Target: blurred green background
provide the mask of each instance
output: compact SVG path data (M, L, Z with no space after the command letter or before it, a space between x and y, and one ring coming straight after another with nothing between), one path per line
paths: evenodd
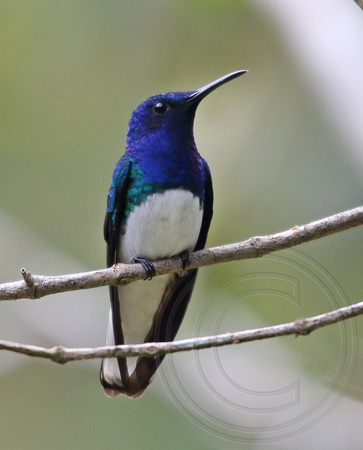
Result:
M58 274L101 268L106 263L102 229L107 193L114 164L123 152L128 120L133 109L145 98L161 92L196 89L233 70L248 69L249 73L216 91L198 107L194 135L199 149L212 170L215 193L215 213L208 241L209 247L242 240L254 235L270 234L362 204L362 146L323 94L330 83L306 66L299 47L263 2L214 0L209 2L138 0L130 1L24 1L0 3L1 80L0 282L20 279L19 269L24 266L33 273ZM98 381L99 361L70 363L63 366L11 354L0 353L0 448L9 449L125 449L248 448L320 448L359 448L363 432L357 425L363 419L362 382L363 355L358 353L358 341L362 339L362 319L334 326L303 338L283 338L241 346L170 356L141 400L106 399ZM262 259L203 269L179 337L188 337L274 324L327 311L362 299L362 230L358 228ZM27 300L1 303L0 338L40 345L102 346L106 328L108 309L107 288L79 293L63 294L33 302ZM347 39L352 30L348 21L334 36L340 42L334 63L339 66L341 52L356 57ZM362 25L362 12L351 0L348 13ZM322 17L321 28L328 35L330 22ZM344 96L348 81L335 87ZM307 29L312 11L306 5ZM289 1L278 1L281 13Z

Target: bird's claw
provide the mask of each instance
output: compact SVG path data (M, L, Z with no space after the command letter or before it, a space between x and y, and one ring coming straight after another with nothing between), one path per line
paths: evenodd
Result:
M184 250L180 255L182 262L182 266L184 271L188 265L189 267L190 262L189 253L187 250Z
M143 258L135 257L131 262L141 264L146 273L147 277L143 280L151 280L155 275L156 274L154 266L152 262L148 260Z

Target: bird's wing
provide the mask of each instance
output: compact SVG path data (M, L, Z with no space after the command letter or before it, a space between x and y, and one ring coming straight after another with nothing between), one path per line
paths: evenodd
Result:
M130 159L125 154L118 162L114 170L107 200L107 209L104 224L104 237L107 244L107 268L118 262L118 252L121 229L125 211L126 203L126 195L130 181L131 163ZM111 306L111 313L110 320L112 320L112 325L115 345L122 345L124 342L123 333L120 319L120 307L117 286L109 286ZM121 357L118 361L119 368L122 379L127 379L128 376L125 359ZM104 363L102 361L101 372L101 382L105 389L112 391L112 387L106 382L103 372L103 367Z
M174 274L164 293L163 298L155 315L153 325L144 342L157 342L172 341L175 337L178 331L186 311L188 303L192 294L197 274L197 269L191 269L182 275ZM163 359L164 355L155 358L145 357L139 358L134 371L129 379L127 395L136 398L142 394L150 383L156 371ZM202 223L200 233L194 250L199 250L204 248L213 213L213 192L211 174L207 163L203 160L205 172L204 199L204 203Z
M213 214L213 191L211 173L208 165L206 161L202 159L204 167L205 173L204 196L203 216L201 228L197 243L193 251L204 249L210 225Z
M104 225L104 238L107 244L107 267L110 267L117 262L117 255L122 223L124 216L126 204L126 195L130 181L131 163L130 159L125 155L123 155L116 165L113 174L107 200L107 207Z

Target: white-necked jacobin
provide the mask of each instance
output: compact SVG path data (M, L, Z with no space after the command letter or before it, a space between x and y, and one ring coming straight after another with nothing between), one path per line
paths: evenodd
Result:
M148 98L135 109L130 119L127 133L126 152L116 164L107 201L107 209L104 226L104 235L107 245L107 267L120 263L141 263L150 279L154 276L153 260L180 255L185 269L188 263L188 252L204 249L213 211L213 193L211 175L208 165L198 152L193 135L193 126L196 109L202 99L219 86L247 72L243 69L227 75L195 91L165 93ZM195 283L197 269L155 277L151 282L139 281L119 287L113 285L109 287L111 304L106 345L114 345L169 341L174 340L183 318ZM141 396L151 381L164 356L159 357L107 358L102 361L101 372L101 382L107 395L111 397L121 394L134 398Z

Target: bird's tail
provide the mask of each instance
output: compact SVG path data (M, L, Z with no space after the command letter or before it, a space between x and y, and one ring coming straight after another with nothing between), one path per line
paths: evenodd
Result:
M141 396L151 382L157 369L157 368L161 361L157 364L153 358L141 358L138 362L134 371L130 377L129 376L125 379L120 377L119 363L126 360L123 358L109 358L102 361L100 378L105 394L109 397L115 397L122 394L134 399L135 399Z
M113 397L122 394L132 398L137 398L141 396L151 382L155 373L165 356L164 354L156 357L139 357L134 365L131 363L134 368L130 376L128 368L129 362L137 358L128 358L124 357L116 358L106 358L102 360L100 377L106 396ZM144 341L145 342L161 342L172 341L175 337L183 319L194 286L197 270L189 270L181 276L176 275L172 282L167 288L161 301L158 309L155 314L153 324ZM114 333L114 329L117 325L116 321L112 321L112 313L111 313L106 341L106 345L115 345Z
M151 382L158 367L164 357L152 358L148 358L142 357L137 359L135 364L136 357L132 358L123 358L106 358L102 359L100 375L100 380L105 393L109 397L115 397L121 394L125 395L131 398L136 398L140 397ZM111 346L115 345L115 338L114 340L112 313L110 313L110 316L105 346ZM133 372L129 375L130 367Z

